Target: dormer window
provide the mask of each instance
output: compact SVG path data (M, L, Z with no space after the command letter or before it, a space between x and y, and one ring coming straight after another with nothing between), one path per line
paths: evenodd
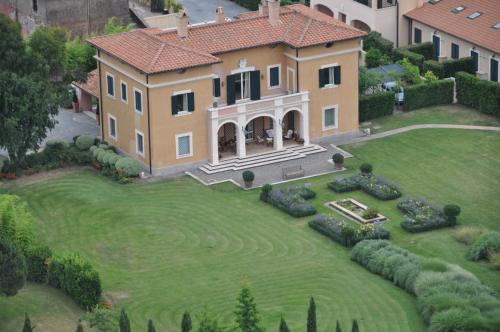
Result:
M473 13L468 16L468 18L472 20L478 18L480 16L481 16L482 13L481 12L477 12L477 11Z
M498 24L497 22L494 26L493 24L493 29L498 30L500 30L500 22Z

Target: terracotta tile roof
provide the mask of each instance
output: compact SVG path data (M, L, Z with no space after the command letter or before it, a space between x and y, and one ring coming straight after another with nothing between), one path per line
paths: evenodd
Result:
M500 4L499 0L441 0L435 4L427 3L421 7L408 12L405 16L444 32L467 41L473 44L487 49L500 54L500 30L492 28L495 24L500 23ZM452 10L460 5L466 8L458 13L453 13ZM481 12L480 16L474 19L469 19L468 16L475 12Z
M98 71L99 70L95 69L88 74L87 81L85 82L73 82L73 86L74 85L78 87L84 91L98 98L99 96L99 86Z
M275 26L270 24L267 16L261 16L256 12L251 12L240 15L237 19L218 24L210 23L189 26L188 37L183 39L179 38L175 29L166 30L152 29L144 29L115 35L93 38L88 41L97 48L121 60L146 73L154 73L216 63L221 61L215 55L236 50L281 43L297 48L363 37L365 33L326 15L301 4L281 7L281 23Z

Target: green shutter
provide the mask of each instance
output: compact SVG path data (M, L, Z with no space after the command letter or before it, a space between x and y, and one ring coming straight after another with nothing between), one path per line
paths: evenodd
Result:
M215 78L213 81L214 86L214 90L213 91L214 97L220 97L221 92L220 87L220 78Z
M227 99L227 104L230 105L235 104L235 81L236 75L228 75L226 78Z
M261 71L257 70L256 71L252 71L250 74L250 94L251 100L260 100L260 72Z
M189 112L193 112L194 110L194 105L195 107L194 100L194 94L195 93L191 92L187 94L188 102L188 110Z
M172 97L171 95L171 109L172 107L171 111L173 115L177 114L177 96L173 95Z
M334 84L336 85L340 85L341 83L341 67L339 66L335 66L334 69Z
M328 68L324 68L319 70L319 87L322 88L327 84L328 84L328 73L329 69Z

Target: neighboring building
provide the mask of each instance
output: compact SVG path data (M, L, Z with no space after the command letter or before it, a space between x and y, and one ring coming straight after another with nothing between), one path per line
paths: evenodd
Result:
M96 113L96 110L93 106L97 104L96 101L99 97L99 77L97 68L89 73L86 82L73 82L72 85L76 92L79 103L79 111L86 111Z
M139 160L154 174L166 174L180 172L208 162L212 165L218 165L221 159L235 157L242 159L253 153L280 151L290 144L302 144L307 148L311 141L318 141L342 133L356 133L358 129L358 65L362 32L341 22L302 5L280 6L277 0L264 1L259 11L246 13L233 20L225 19L222 8L217 9L216 20L210 23L189 25L185 12L178 16L177 28L168 30L152 29L135 30L127 33L94 38L89 41L97 50L101 95L102 137L123 152Z
M426 0L311 0L311 7L328 15L336 18L348 24L367 32L374 31L380 32L383 37L393 42L396 47L407 45L409 41L408 39L409 27L408 22L403 15L408 12L423 5Z
M474 60L476 71L481 78L498 82L500 74L499 68L500 56L500 2L496 0L435 0L406 14L412 31L410 38L413 43L425 42L430 41L434 43L436 60L454 59L471 56Z
M124 24L130 21L128 0L0 0L0 11L17 21L21 24L24 33L31 34L39 25L50 26L61 26L67 28L73 35L89 35L93 33L101 31L109 17L118 17Z

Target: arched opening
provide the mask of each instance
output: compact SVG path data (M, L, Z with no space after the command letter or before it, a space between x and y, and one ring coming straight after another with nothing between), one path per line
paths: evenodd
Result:
M318 4L313 8L320 12L329 16L334 17L334 15L333 11L326 6L321 4Z
M218 133L218 148L219 160L235 157L237 154L237 131L236 133L237 128L236 124L232 122L228 122L219 127Z
M351 25L356 28L368 33L369 32L371 31L371 28L365 23L359 20L353 20L352 22L351 20Z
M286 112L283 117L281 123L282 127L283 139L283 145L286 146L295 145L304 143L302 128L302 115L299 111L295 110L291 110Z
M272 151L274 146L275 140L274 129L275 125L273 117L268 116L265 115L254 118L247 122L244 133L245 137L247 155L263 153L267 152Z

